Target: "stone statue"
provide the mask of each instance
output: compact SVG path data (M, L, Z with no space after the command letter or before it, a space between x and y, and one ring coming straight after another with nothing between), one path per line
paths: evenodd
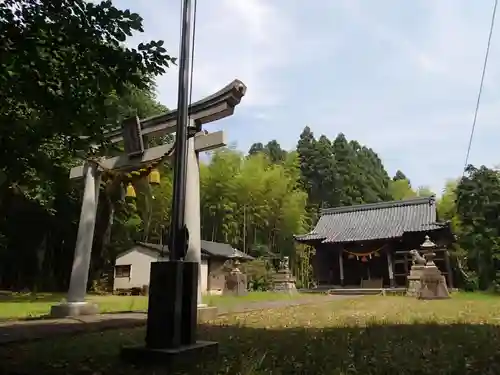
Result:
M412 256L412 264L415 265L425 265L426 263L426 262L425 258L421 256L419 252L417 250L414 249L409 251L409 252Z

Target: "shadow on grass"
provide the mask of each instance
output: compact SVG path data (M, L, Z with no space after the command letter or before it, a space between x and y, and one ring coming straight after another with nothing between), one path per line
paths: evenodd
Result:
M274 374L322 374L335 375L358 374L370 375L441 374L500 374L500 327L493 325L479 325L459 324L449 325L427 324L397 325L374 325L363 327L265 329L230 325L201 325L199 331L200 339L219 341L220 345L219 356L206 362L186 368L178 374L226 374L237 375ZM163 366L144 368L125 364L119 360L119 350L123 345L142 344L145 330L136 328L95 333L71 338L63 337L22 345L0 347L0 363L5 366L4 373L15 370L20 373L55 374L89 373L112 374L165 374Z
M56 303L61 301L65 296L64 294L60 293L22 293L0 292L0 305L3 303L21 303L44 302L48 303L52 302Z
M255 365L255 371L249 373L298 374L475 374L500 374L500 356L498 349L500 342L500 327L492 325L475 325L463 324L445 325L431 324L391 325L370 325L365 327L311 328L291 328L279 330L229 326L205 326L201 328L203 338L221 341L221 358L212 370L214 374L230 359L239 357L230 373L236 373Z
M30 320L28 319L14 323L6 321L4 326L0 325L0 346L37 341L62 336L75 335L87 333L91 333L97 331L101 332L112 329L125 328L123 329L144 326L146 322L144 313L136 312L128 312L127 317L110 319L102 319L90 317L72 318L67 318L65 322L57 321L48 317L44 317Z

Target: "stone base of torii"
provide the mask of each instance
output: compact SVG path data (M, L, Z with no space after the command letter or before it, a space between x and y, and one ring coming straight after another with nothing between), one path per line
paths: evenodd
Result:
M50 315L54 317L72 317L81 315L98 314L98 306L85 300L96 216L100 182L100 172L97 163L88 160L84 165L72 169L70 175L71 179L84 178L84 192L76 245L67 300L60 304L52 306ZM198 275L197 299L199 309L208 310L209 315L211 309L201 303L201 295L199 267L201 260L201 236L198 152L216 149L226 145L223 131L207 134L202 132L189 139L188 144L187 172L185 217L189 235L189 243L185 261L197 263ZM172 148L174 144L158 146L144 151L142 137L146 135L161 135L171 133L175 130L176 110L138 122L137 127L131 130L139 132L130 137L131 131L130 127L114 130L107 135L107 139L114 143L124 140L128 155L121 155L117 157L100 160L99 164L109 169L131 169L160 158ZM232 115L236 106L247 91L242 81L236 80L217 93L191 105L189 111L191 123L196 128L200 129L202 125Z

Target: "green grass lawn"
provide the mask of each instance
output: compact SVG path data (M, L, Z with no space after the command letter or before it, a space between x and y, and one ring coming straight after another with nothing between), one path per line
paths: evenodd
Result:
M42 293L36 294L22 294L2 293L0 296L0 319L12 319L35 318L48 314L51 306L64 300L65 294ZM146 310L148 301L147 297L141 296L122 296L108 295L104 296L90 295L87 299L98 304L102 313L111 312L140 311ZM239 304L275 300L295 298L300 298L306 295L300 295L297 297L292 297L285 293L259 292L250 292L248 295L240 297L222 296L204 296L204 303L213 306L223 307L230 310L233 307ZM307 294L308 297L316 295Z
M182 371L177 374L255 375L260 374L315 374L336 375L359 374L367 375L408 374L430 375L451 374L500 374L500 298L489 296L478 298L474 295L459 294L450 300L422 301L406 297L388 297L374 296L340 300L318 305L300 306L225 316L200 327L199 337L220 342L220 355L215 359ZM48 374L113 374L134 375L167 373L161 367L143 368L129 365L119 361L120 346L143 343L144 329L138 328L88 334L69 338L63 337L21 345L0 348L0 372Z

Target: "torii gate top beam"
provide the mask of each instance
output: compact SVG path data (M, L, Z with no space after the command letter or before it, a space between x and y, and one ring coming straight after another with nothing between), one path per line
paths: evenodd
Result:
M143 163L159 159L171 149L174 145L174 143L170 143L145 150L144 154L139 157L131 159L126 154L105 159L98 160L102 166L108 169L120 169L124 168L128 169L140 167ZM196 152L209 151L226 145L225 136L223 131L219 131L213 133L196 135L194 138L195 144L195 148ZM72 168L70 172L70 179L77 179L84 176L84 166L80 165Z
M219 91L190 105L189 110L189 118L199 125L213 122L232 115L235 107L239 104L246 91L247 88L242 81L236 79ZM140 121L142 135L152 134L159 135L169 134L175 132L176 121L177 117L177 109L167 113L144 119ZM116 128L104 134L105 138L109 139L111 143L116 143L123 139L121 128Z

